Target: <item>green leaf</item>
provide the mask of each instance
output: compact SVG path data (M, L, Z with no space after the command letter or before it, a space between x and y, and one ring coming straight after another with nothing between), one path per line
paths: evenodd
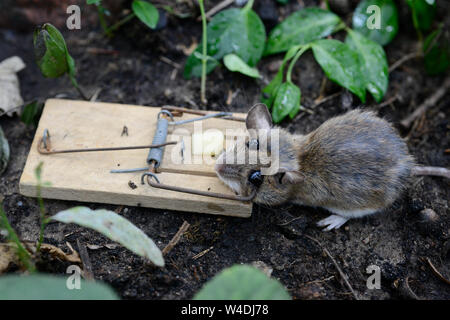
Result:
M265 29L261 20L255 12L249 9L248 10L232 8L220 12L213 17L207 28L207 55L217 60L222 59L226 54L234 53L242 59L247 64L253 68L261 58L266 37ZM184 77L188 79L201 76L201 59L199 59L193 54L187 59L184 71ZM208 60L207 69L207 73L213 70L218 64ZM201 44L195 51L201 53Z
M395 3L391 0L363 0L358 5L353 15L353 29L359 32L363 35L371 40L376 42L383 46L391 42L398 32L398 15Z
M68 223L73 223L96 230L112 240L116 241L133 252L151 261L156 265L161 267L164 266L164 260L160 250L153 241L141 230L126 219L115 213L104 209L94 211L86 207L75 207L68 210L62 211L51 217L51 219L61 222Z
M373 41L368 39L359 33L348 28L348 33L345 42L349 47L359 54L362 64L362 74L365 78L366 88L372 95L377 102L380 102L385 94L388 86L388 64L385 52L381 45Z
M283 77L284 69L286 65L287 61L294 57L297 52L301 47L301 45L297 45L299 46L294 46L290 48L287 52L279 69L276 75L272 81L262 90L263 94L261 100L268 108L270 110L279 88L283 81Z
M133 12L134 12L139 19L150 28L153 29L155 28L158 22L159 18L159 13L157 9L150 3L146 1L137 0L133 0L132 7Z
M412 13L412 17L415 28L422 31L428 31L431 27L434 19L436 6L435 1L428 3L430 1L420 0L406 0L411 9Z
M80 279L80 289L75 289L69 290L67 285L70 280L68 277L60 277L42 274L27 275L29 276L9 275L0 277L0 300L118 300L119 298L109 286L100 282L88 282Z
M253 68L248 65L238 56L232 53L233 54L229 54L224 57L224 65L231 71L235 72L239 72L245 75L255 78L259 78L261 77L257 69Z
M22 112L21 117L21 121L28 126L33 125L37 127L43 107L43 103L41 103L37 101L33 101L25 106Z
M290 1L288 0L278 0L276 1L282 4L286 4Z
M188 58L186 62L184 70L183 75L187 80L193 77L201 77L202 69L201 56L202 58L202 45L200 44L192 54ZM206 74L210 73L213 69L219 65L219 63L215 58L210 57L210 59L207 59L206 68Z
M92 5L93 4L97 5L101 4L101 0L86 0L86 2L88 5Z
M264 54L265 55L273 54L289 50L292 46L297 45L306 44L314 40L328 36L338 29L341 23L341 19L332 12L318 8L307 8L293 13L270 32Z
M441 28L433 32L425 39L423 47L423 52L425 53L424 60L425 68L428 74L433 75L439 74L445 72L449 68L450 64L450 42L445 37L442 33L442 26Z
M263 272L253 267L245 265L236 265L224 270L210 281L206 283L202 289L195 295L194 300L289 300L291 299L285 288L276 280L268 278Z
M35 30L33 38L34 49L36 61L38 66L45 77L54 78L61 76L68 71L67 52L66 44L62 35L53 25L46 23L42 27Z
M10 150L8 142L5 136L1 127L0 128L0 174L1 174L5 171L9 161L10 155Z
M311 45L315 59L321 66L328 78L351 91L359 97L364 104L365 101L365 82L364 78L366 75L361 74L361 62L358 53L353 50L347 45L337 40L325 39L314 41Z
M278 123L282 121L287 115L292 114L293 116L298 112L300 104L301 94L300 90L297 86L290 82L284 82L279 88L274 101L272 113L272 118L274 123Z

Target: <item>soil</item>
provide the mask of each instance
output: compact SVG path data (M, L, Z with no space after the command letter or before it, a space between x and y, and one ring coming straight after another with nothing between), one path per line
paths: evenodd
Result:
M266 208L255 205L251 218L246 219L134 207L45 200L45 206L49 216L77 205L86 205L93 209L104 208L117 212L139 227L163 249L185 220L192 225L181 240L167 256L165 268L156 268L121 246L88 250L95 278L109 283L123 299L191 299L205 282L223 269L234 264L262 261L273 270L272 277L279 279L294 299L354 299L332 260L316 243L305 236L316 238L335 260L360 298L367 299L410 299L416 296L423 299L450 299L450 287L434 274L422 258L427 257L445 277L450 278L450 194L449 181L442 178L423 177L414 179L406 193L390 208L383 213L348 222L346 226L332 232L322 232L315 223L327 215L325 210L295 206ZM77 64L79 84L90 94L101 88L97 101L156 106L168 104L200 109L246 112L250 106L259 101L262 87L272 79L282 55L263 58L257 66L264 78L253 80L220 67L209 75L207 81L207 106L200 104L200 79L185 80L182 76L182 67L187 58L183 50L201 38L201 24L195 20L199 11L187 6L181 9L194 10L194 17L182 19L168 14L166 25L154 32L136 21L126 24L110 39L104 36L97 22L94 9L83 7L83 15L90 17L80 30L69 31L62 27L70 52ZM449 167L449 141L450 97L448 93L425 114L413 130L402 130L398 124L442 84L445 76L427 76L421 59L411 60L392 72L385 101L397 95L398 99L380 108L371 98L365 106L346 92L316 107L313 114L305 113L281 124L292 132L307 133L329 118L358 107L377 110L379 114L393 122L407 140L410 151L421 164ZM36 241L39 231L39 209L36 199L24 197L19 192L18 184L35 131L33 127L27 127L16 117L2 116L0 123L11 146L11 158L7 170L0 178L0 193L9 220L22 239ZM57 97L80 99L67 78L44 80L34 62L31 30L0 29L0 60L18 54L28 66L19 74L24 101ZM44 241L69 252L66 241L77 249L77 242L101 246L112 242L96 232L74 225L52 223L46 228ZM293 80L302 89L302 104L310 108L319 94L324 75L309 52L298 61L293 73ZM394 41L385 47L389 65L416 49L418 44L407 6L402 2L397 2L400 12L400 30ZM269 16L267 27L271 26L275 14L281 19L304 6L320 5L318 1L292 1L286 6L272 3L275 12L263 13ZM381 289L367 289L366 282L369 275L366 270L371 264L381 268ZM57 260L44 260L38 265L41 272L64 274L67 264ZM438 0L437 21L448 21L449 2ZM433 209L438 217L435 222L424 219L420 212L424 208ZM328 81L324 92L325 96L341 91L340 87ZM350 1L349 8L341 16L349 23L355 3ZM192 257L211 247L209 252L196 260ZM174 61L173 65L162 61L161 56ZM208 9L220 1L208 1ZM231 93L233 97L231 104L226 103Z

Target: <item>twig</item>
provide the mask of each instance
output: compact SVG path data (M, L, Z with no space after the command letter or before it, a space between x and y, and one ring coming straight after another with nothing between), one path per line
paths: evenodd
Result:
M226 0L222 1L207 12L205 15L206 18L209 19L218 12L232 4L233 4L234 0ZM197 16L197 21L199 21L203 18L200 16L198 18Z
M180 64L177 63L171 60L164 56L161 56L159 57L161 61L177 69L180 69L181 68Z
M411 114L407 117L403 119L400 123L403 127L408 128L414 120L426 112L430 107L435 105L447 92L450 87L450 77L447 77L442 86L435 91L435 93L428 98Z
M180 240L182 236L187 230L190 226L190 224L186 221L183 222L183 223L176 234L174 236L167 245L162 251L162 254L165 255L170 252L173 248Z
M356 300L360 300L357 294L349 282L346 275L344 273L333 257L327 249L317 240L309 235L303 234L303 236L311 240L317 244L327 255L333 263L338 271L341 277L344 281L346 285L353 295Z
M77 243L78 249L81 259L83 265L83 269L84 277L87 280L94 280L94 274L93 276L92 266L85 244L80 242L77 238Z
M449 285L450 285L450 280L449 280L442 275L432 263L430 259L427 257L425 257L421 259L423 260L423 261L428 263L429 266L434 274L441 280Z
M412 52L414 53L410 53L404 56L400 59L391 65L388 70L389 73L396 69L401 65L407 61L412 59L422 57L424 53L420 52Z
M376 106L376 107L378 110L384 108L386 106L391 104L398 99L398 95L397 94L387 100L377 105Z
M335 93L330 95L323 98L319 100L316 99L314 103L310 108L311 109L313 109L322 104L328 101L333 99L338 96L341 95L341 92L337 92Z
M210 251L214 248L212 245L211 247L207 249L192 257L193 260L195 260L201 257Z

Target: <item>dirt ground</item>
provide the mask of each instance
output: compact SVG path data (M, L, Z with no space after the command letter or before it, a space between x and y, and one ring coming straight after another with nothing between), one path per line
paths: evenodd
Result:
M421 258L428 258L445 277L450 278L450 194L449 181L442 178L423 177L414 179L408 191L386 212L350 222L339 230L324 233L314 224L327 215L325 210L295 206L269 209L255 205L251 218L247 219L100 204L86 204L66 201L44 200L49 215L77 205L114 210L139 227L163 249L185 220L192 225L182 239L167 256L165 269L155 268L123 247L88 250L95 278L107 282L125 299L190 299L205 283L221 270L234 264L262 261L273 270L272 277L279 279L295 299L354 299L332 260L318 245L304 235L317 239L336 261L359 297L366 299L450 299L450 286L439 279ZM251 105L259 101L261 90L274 76L282 55L263 58L258 67L263 76L261 80L250 79L221 67L209 75L207 81L207 106L200 104L200 79L186 80L182 78L182 67L186 59L183 49L201 38L201 24L193 18L182 19L170 15L160 30L152 31L136 21L127 24L111 39L104 38L92 8L83 8L83 13L90 17L78 32L62 28L70 52L77 64L79 83L90 93L101 87L98 101L157 106L168 104L200 109L246 112ZM324 121L349 109L360 107L377 110L379 114L396 124L402 135L407 138L410 151L421 164L450 167L449 154L444 152L449 146L450 96L448 92L421 120L414 130L400 130L399 121L410 113L442 84L445 76L426 76L421 59L409 61L391 73L388 91L384 101L397 95L397 100L380 108L371 98L363 107L355 96L351 100L345 93L318 106L313 114L303 114L281 124L293 132L306 133L317 127ZM0 178L0 192L10 222L24 240L36 240L39 232L39 209L36 200L20 195L18 185L35 130L27 127L16 118L2 116L0 123L11 146L11 159L7 170ZM19 74L24 100L58 97L80 99L68 79L43 79L34 62L32 47L32 32L2 28L0 32L0 60L18 54L28 66ZM77 239L84 244L104 245L112 242L98 233L75 225L52 223L46 229L44 241L69 252L66 241L77 249ZM297 64L293 73L293 80L302 89L302 104L310 108L318 96L324 74L308 52ZM417 48L417 37L413 29L408 9L403 1L396 1L400 7L400 30L395 40L385 48L390 65ZM267 28L274 24L269 17L277 13L280 19L304 6L319 5L318 1L292 1L286 6L274 5L275 10L265 14ZM39 265L39 271L64 274L68 264L45 257ZM373 265L381 267L381 289L368 290L366 267ZM448 21L449 2L438 0L438 21ZM432 208L439 217L436 222L424 221L419 213L424 208ZM328 81L325 91L326 96L342 90ZM355 3L341 15L349 23ZM192 259L195 255L211 247L210 251L199 259ZM208 9L220 1L206 1ZM162 61L161 56L174 61L172 65ZM267 10L271 7L260 5L257 11ZM230 92L234 95L231 104L227 104ZM99 49L108 49L102 55ZM343 33L335 37L342 39Z

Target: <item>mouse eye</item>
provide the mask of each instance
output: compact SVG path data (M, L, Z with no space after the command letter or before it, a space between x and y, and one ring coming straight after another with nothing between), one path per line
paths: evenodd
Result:
M246 146L249 150L251 148L254 149L259 150L259 141L256 139L252 139L246 142Z
M263 180L263 176L262 176L260 171L259 170L251 173L248 178L248 181L255 186L258 187L262 184Z

